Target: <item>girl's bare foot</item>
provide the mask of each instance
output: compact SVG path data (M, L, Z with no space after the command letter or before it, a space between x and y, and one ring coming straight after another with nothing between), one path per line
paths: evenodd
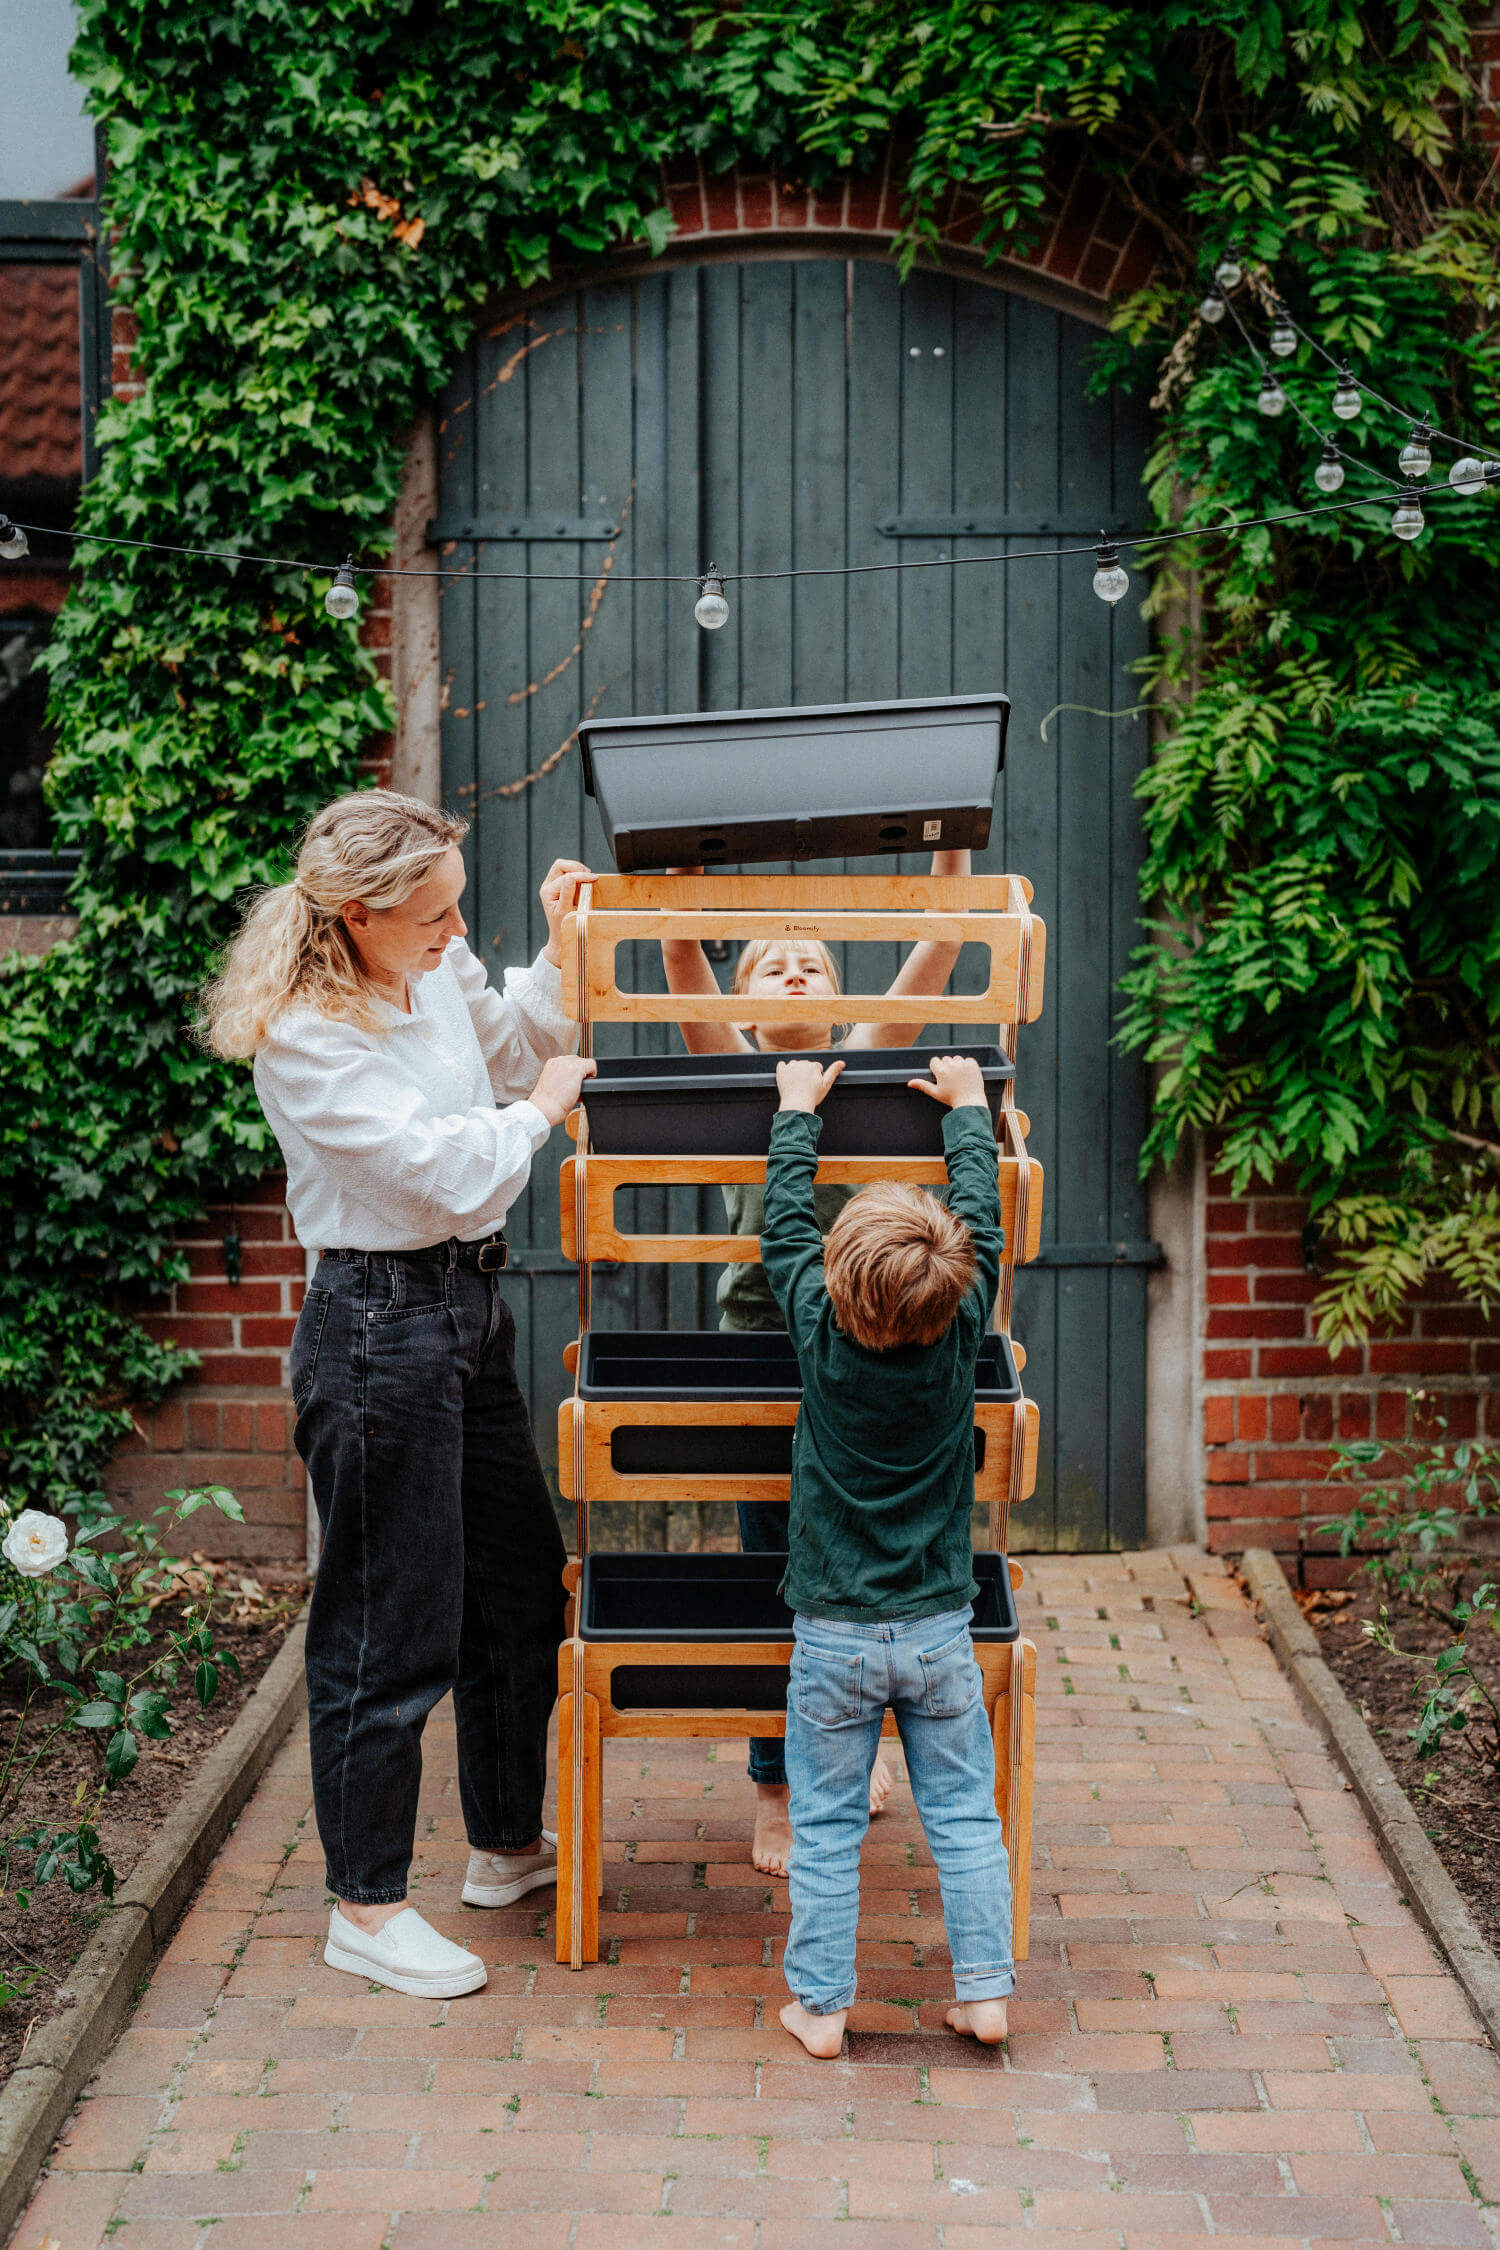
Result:
M789 1786L758 1783L756 1815L752 1843L752 1862L759 1872L785 1879L789 1871L792 1837L788 1811Z
M793 2000L780 2010L780 2020L784 2028L802 2044L809 2054L819 2059L835 2059L841 2051L847 2014L846 2010L823 2014L813 2014L807 2011L799 2001Z
M997 2045L1005 2041L1007 2034L1007 2003L1001 1999L989 1999L956 2004L947 2011L946 2021L955 2031L973 2036L985 2045Z
M894 1783L894 1775L882 1756L878 1754L870 1775L869 1790L869 1813L873 1817L881 1813Z

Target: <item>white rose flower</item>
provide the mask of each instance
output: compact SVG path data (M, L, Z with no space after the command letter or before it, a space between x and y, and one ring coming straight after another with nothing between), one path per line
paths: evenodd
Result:
M16 1518L5 1537L2 1548L5 1558L26 1577L38 1577L53 1570L68 1552L68 1537L65 1525L56 1517L28 1508Z

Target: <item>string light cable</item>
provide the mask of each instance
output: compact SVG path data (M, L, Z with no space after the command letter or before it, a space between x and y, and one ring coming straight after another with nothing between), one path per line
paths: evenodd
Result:
M1288 406L1322 446L1321 457L1313 473L1318 489L1330 494L1342 488L1344 480L1344 462L1363 470L1399 494L1403 484L1361 456L1346 451L1331 433L1321 429L1290 394L1281 386L1269 362L1260 351L1233 302L1225 296L1224 307L1262 375L1262 389L1257 403L1262 413L1275 418ZM1284 302L1278 297L1271 341L1279 356L1286 357L1285 338L1290 334L1292 351L1296 346L1295 325ZM1268 403L1268 395L1274 391L1276 404ZM1278 332L1283 339L1279 348L1276 343Z
M1338 358L1324 343L1299 323L1284 300L1275 295L1270 347L1276 356L1289 357L1298 338L1307 343L1337 375L1332 404L1336 418L1353 421L1360 413L1364 395L1410 426L1410 435L1400 463L1408 478L1425 475L1430 467L1430 446L1434 439L1464 455L1449 473L1449 481L1463 496L1472 496L1484 488L1486 464L1500 462L1500 454L1492 447L1440 429L1425 415L1412 413L1379 393L1369 382L1355 375L1346 357ZM1233 244L1216 265L1213 282L1199 307L1200 319L1215 326L1229 313L1264 371L1265 365L1229 300L1231 288L1246 277L1237 249ZM1235 285L1224 281L1227 270L1235 271Z
M1257 528L1271 528L1384 503L1384 494L1347 497L1249 519L1134 533L1101 534L1097 544L867 564L806 566L768 570L614 574L610 582L692 586L699 590L695 614L707 607L715 623L698 617L711 630L727 618L726 585L992 565L1093 556L1096 564L1095 591L1110 604L1123 597L1130 580L1118 561L1119 550L1156 549L1185 540L1228 538ZM465 579L508 582L597 583L600 572L491 572L464 566L421 568L358 563L349 555L342 565L235 550L212 549L18 522L0 514L0 553L17 560L27 552L25 534L65 539L79 545L153 552L287 570L333 580L324 603L332 615L346 620L358 613L357 578ZM1432 486L1404 485L1400 499L1418 506L1423 499L1454 496L1456 488L1447 482ZM1499 460L1483 464L1483 483L1500 487ZM1416 535L1393 523L1400 537Z

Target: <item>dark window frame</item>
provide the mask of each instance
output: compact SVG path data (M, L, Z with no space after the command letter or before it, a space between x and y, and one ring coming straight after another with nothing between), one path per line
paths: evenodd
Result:
M88 484L99 465L97 427L99 412L112 394L112 328L109 280L109 246L101 211L101 189L105 174L104 135L96 127L94 185L92 198L0 200L0 264L74 265L77 270L79 322L79 380L82 483ZM0 849L0 915L62 913L81 857L78 851Z

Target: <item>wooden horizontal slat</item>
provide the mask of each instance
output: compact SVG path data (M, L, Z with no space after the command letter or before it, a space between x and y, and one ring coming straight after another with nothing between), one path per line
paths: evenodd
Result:
M564 1499L577 1501L574 1461L575 1416L583 1416L584 1468L588 1506L609 1502L720 1501L783 1503L789 1499L789 1475L701 1472L632 1474L615 1471L611 1459L611 1434L616 1428L661 1427L765 1428L795 1426L799 1409L798 1401L580 1400L575 1396L562 1399L558 1413L558 1484ZM1000 1505L1007 1499L1015 1404L978 1402L974 1421L986 1432L985 1467L975 1477L974 1498L978 1504ZM1035 1488L1040 1430L1040 1412L1033 1401L1021 1400L1026 1425L1019 1500L1030 1497Z
M932 908L963 912L1006 912L1011 902L1010 885L1017 882L1028 905L1034 896L1030 880L1005 874L938 877L896 873L872 875L810 874L597 874L588 889L594 911L748 908L762 911L814 909L873 911Z
M627 1263L734 1263L760 1260L759 1235L728 1233L627 1233L615 1222L614 1199L618 1189L631 1186L697 1186L763 1182L767 1160L747 1157L591 1156L587 1160L584 1253L592 1260L607 1259ZM944 1159L940 1158L836 1157L822 1160L815 1175L816 1184L862 1186L893 1180L936 1186L946 1181ZM1004 1263L1026 1263L1040 1248L1044 1178L1042 1165L1031 1160L1026 1243L1018 1247L1014 1237L1018 1158L997 1158L1002 1226L1005 1232ZM567 1158L560 1169L560 1225L562 1254L576 1261L580 1254L576 1231L575 1157Z
M758 1643L710 1641L699 1643L668 1643L587 1641L583 1643L585 1692L597 1698L602 1732L607 1736L701 1737L783 1734L785 1725L785 1703L760 1710L736 1706L714 1709L616 1711L610 1687L616 1669L682 1667L751 1668L789 1665L794 1642L788 1639ZM976 1643L973 1650L983 1678L984 1703L992 1721L996 1705L1008 1701L1012 1675L1012 1643ZM1029 1701L1035 1691L1035 1658L1033 1644L1022 1642L1024 1691ZM559 1653L559 1681L562 1694L571 1692L573 1644L565 1641ZM899 1732L888 1713L881 1732L889 1736Z
M619 985L615 951L620 942L731 938L741 941L813 938L829 943L905 941L985 945L989 958L988 984L980 995L870 993L757 995L755 1016L759 1024L881 1022L923 1025L939 1013L944 1022L993 1024L1035 1021L1042 1009L1045 926L1033 917L1031 962L1025 1008L1019 1004L1021 917L1013 913L923 911L907 902L882 912L821 909L801 901L770 911L716 907L712 910L590 911L587 923L587 989L590 1018L597 1022L737 1022L746 1012L744 995L625 991ZM578 986L578 914L568 914L563 927L563 997L565 1009L576 1018Z

